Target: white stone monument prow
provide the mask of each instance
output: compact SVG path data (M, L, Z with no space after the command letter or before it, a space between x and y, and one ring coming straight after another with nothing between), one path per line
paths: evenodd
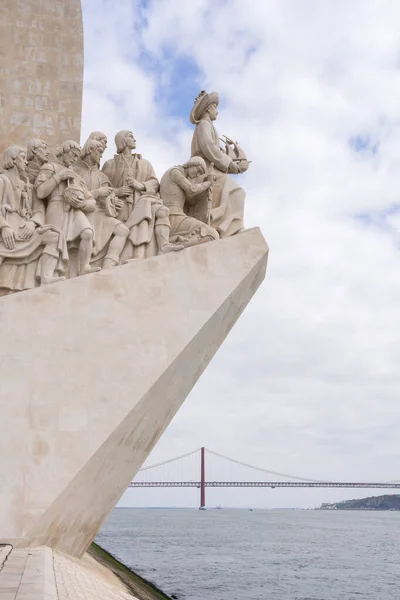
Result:
M10 543L18 547L47 545L79 558L87 549L105 518L115 505L223 341L264 278L269 248L259 230L253 229L230 237L111 269L0 298L0 378L2 389L2 417L0 423L0 479L0 543Z

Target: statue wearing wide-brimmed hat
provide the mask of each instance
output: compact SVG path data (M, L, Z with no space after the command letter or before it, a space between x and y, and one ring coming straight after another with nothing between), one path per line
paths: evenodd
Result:
M210 225L216 229L222 238L240 232L244 227L243 223L245 192L228 173L239 174L248 168L248 162L243 152L236 144L233 151L228 137L224 152L220 147L220 140L213 123L218 114L219 95L215 92L207 93L203 90L196 98L190 116L190 121L196 125L192 141L191 156L199 156L203 158L208 166L213 165L216 179L213 188L211 216ZM197 205L193 210L193 216L205 222L206 206Z

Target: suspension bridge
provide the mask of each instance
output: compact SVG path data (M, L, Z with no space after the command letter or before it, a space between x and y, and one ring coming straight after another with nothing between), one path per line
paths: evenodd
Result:
M228 457L209 449L203 447L177 457L142 468L128 487L133 488L179 488L198 488L200 492L200 501L199 508L203 511L206 507L206 488L294 488L355 488L378 489L400 489L400 481L376 482L351 482L318 480L286 474L259 467ZM195 470L196 476L195 480L190 477ZM215 471L215 462L220 463ZM273 476L274 480L269 479Z

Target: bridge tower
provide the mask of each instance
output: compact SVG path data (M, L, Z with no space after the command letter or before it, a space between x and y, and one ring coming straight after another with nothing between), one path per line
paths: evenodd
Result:
M201 468L200 489L200 505L199 510L206 510L205 499L205 448L201 446Z

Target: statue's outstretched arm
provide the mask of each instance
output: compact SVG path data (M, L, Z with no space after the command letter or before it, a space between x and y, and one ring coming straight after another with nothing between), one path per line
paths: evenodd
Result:
M207 181L199 183L192 182L188 179L177 169L172 171L171 175L173 181L185 192L187 204L195 204L197 200L197 196L203 192L211 186L211 182Z
M214 166L219 170L226 173L229 169L232 159L220 149L219 144L214 143L213 134L213 126L210 121L202 120L197 126L196 133L201 151L203 155L210 163L214 163Z

